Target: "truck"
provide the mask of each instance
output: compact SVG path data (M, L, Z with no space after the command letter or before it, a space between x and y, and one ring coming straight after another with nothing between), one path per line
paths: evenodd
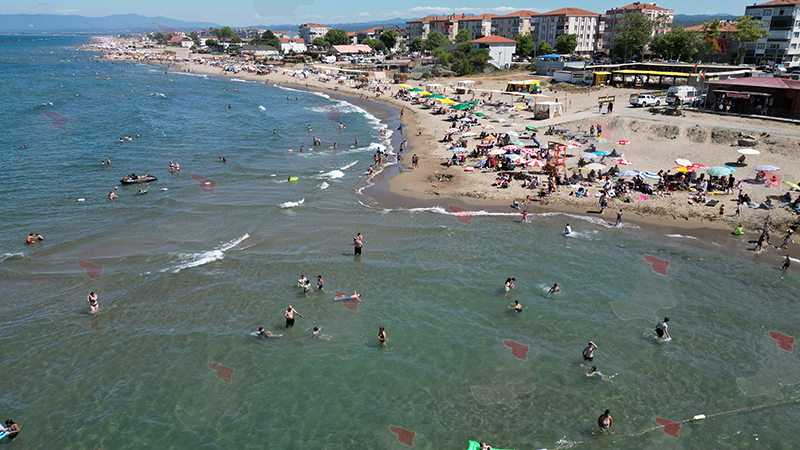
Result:
M632 106L659 106L661 103L660 99L657 98L651 94L641 94L636 96L631 96L629 101Z
M678 106L686 104L693 104L698 96L698 92L695 87L683 85L684 86L674 86L670 87L667 93L666 102L668 105Z

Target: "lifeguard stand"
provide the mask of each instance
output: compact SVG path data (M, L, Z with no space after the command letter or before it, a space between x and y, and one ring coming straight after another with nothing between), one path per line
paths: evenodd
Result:
M562 172L566 174L565 161L566 163L566 145L555 141L549 141L547 144L546 163L545 170L550 174L557 176Z

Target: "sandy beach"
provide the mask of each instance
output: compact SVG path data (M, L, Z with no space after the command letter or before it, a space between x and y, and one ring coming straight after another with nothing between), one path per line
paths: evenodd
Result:
M590 127L602 126L605 143L596 144L597 150L615 151L631 163L618 168L654 172L670 170L674 174L678 158L709 167L724 165L736 167L735 178L754 204L759 206L771 196L772 208L746 206L737 214L737 191L709 191L705 202L695 201L696 191L680 190L642 197L636 192L628 203L621 198L610 198L606 214L602 217L598 198L603 182L583 183L587 195L574 197L579 185L563 185L550 195L538 199L538 189L524 189L519 181L504 190L492 185L499 172L484 170L464 171L478 163L478 158L468 158L463 166L447 166L452 154L441 141L452 124L451 117L431 114L428 107L392 97L399 90L395 86L380 93L349 87L316 74L298 75L302 67L275 67L267 76L191 62L146 61L147 54L118 53L108 55L111 59L171 64L174 70L250 80L324 92L351 98L383 103L403 111L401 119L409 147L397 169L382 174L375 180L386 183L365 189L364 194L380 203L392 206L441 205L454 201L468 209L488 209L511 212L511 203L531 197L528 211L559 211L600 216L613 223L617 211L622 210L624 219L661 225L731 231L740 224L748 232L760 232L767 217L772 219L774 232L781 232L798 221L777 197L786 193L788 188L782 181L796 182L795 174L800 172L800 161L790 156L800 143L797 124L754 117L742 117L684 110L681 116L667 115L629 106L627 99L637 90L606 87L581 87L561 84L544 88L544 94L556 98L566 106L564 116L535 121L529 111L519 111L514 118L502 107L479 106L473 111L486 113L470 131L481 133L483 126L492 126L499 136L511 130L528 137L526 126L536 126L538 141L544 145L550 141L569 144L563 134L588 135ZM476 88L474 99L489 99L511 107L515 97L497 92L505 90L508 81L535 78L526 72L474 75ZM588 149L575 147L567 150L566 170L569 175L576 169L580 153ZM616 96L614 112L598 111L597 98L608 95ZM456 84L458 77L408 81L413 87L423 87L427 83ZM766 173L766 180L757 180L755 166L776 165L781 170ZM761 154L748 156L745 164L735 164L742 147L755 148ZM554 136L545 136L544 131L551 125L562 132ZM476 136L468 138L468 151L482 141ZM419 169L412 169L411 156L419 156ZM529 174L547 180L539 170L531 168ZM228 61L220 65L243 66L241 62ZM602 172L617 163L610 158ZM628 145L617 145L621 140L629 141Z

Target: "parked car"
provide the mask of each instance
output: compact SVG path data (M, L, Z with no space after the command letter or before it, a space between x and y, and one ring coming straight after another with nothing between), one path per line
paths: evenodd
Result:
M630 99L630 104L635 107L640 106L659 106L661 103L660 99L659 99L654 96L650 94L641 94L636 97Z

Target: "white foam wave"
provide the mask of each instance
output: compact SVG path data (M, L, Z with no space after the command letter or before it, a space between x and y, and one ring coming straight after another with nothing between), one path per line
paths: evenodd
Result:
M263 106L259 105L259 109L263 111L264 111L267 109Z
M357 161L353 161L353 162L346 165L340 168L340 170L346 170L352 167L359 162Z
M305 199L301 199L301 200L297 202L293 202L289 201L290 202L285 202L279 205L282 208L291 208L299 206L303 204Z
M323 178L336 179L344 177L344 173L340 170L333 170L326 173L321 174L318 178Z
M0 254L0 262L2 262L8 259L16 257L25 257L24 253L20 252L15 252L11 253L4 253Z
M795 258L791 257L790 256L789 260L796 263L800 263L800 259Z
M323 190L327 189L329 186L330 185L326 182L322 182L319 186L320 189Z
M162 269L162 273L169 271L173 273L177 273L184 269L186 269L200 266L223 259L225 252L233 248L246 239L250 237L247 233L236 239L230 241L213 250L204 252L184 254L180 255L182 262L176 266L170 269Z
M330 96L326 94L319 92L307 90L296 89L285 86L272 84L274 85L273 86L278 88L282 90L294 92L314 95L328 99L330 99Z
M668 234L665 236L675 238L682 238L696 240L699 238L692 236L687 236L679 234Z
M166 95L162 93L156 92L155 93L147 94L150 96L156 96L164 98L166 98Z
M610 223L603 219L598 217L584 216L574 214L559 212L549 212L547 213L543 213L535 214L535 216L542 217L546 217L559 215L585 221L593 224L602 226L606 228L623 228L639 229L640 227L632 224L623 222L619 227L617 227L612 223Z

